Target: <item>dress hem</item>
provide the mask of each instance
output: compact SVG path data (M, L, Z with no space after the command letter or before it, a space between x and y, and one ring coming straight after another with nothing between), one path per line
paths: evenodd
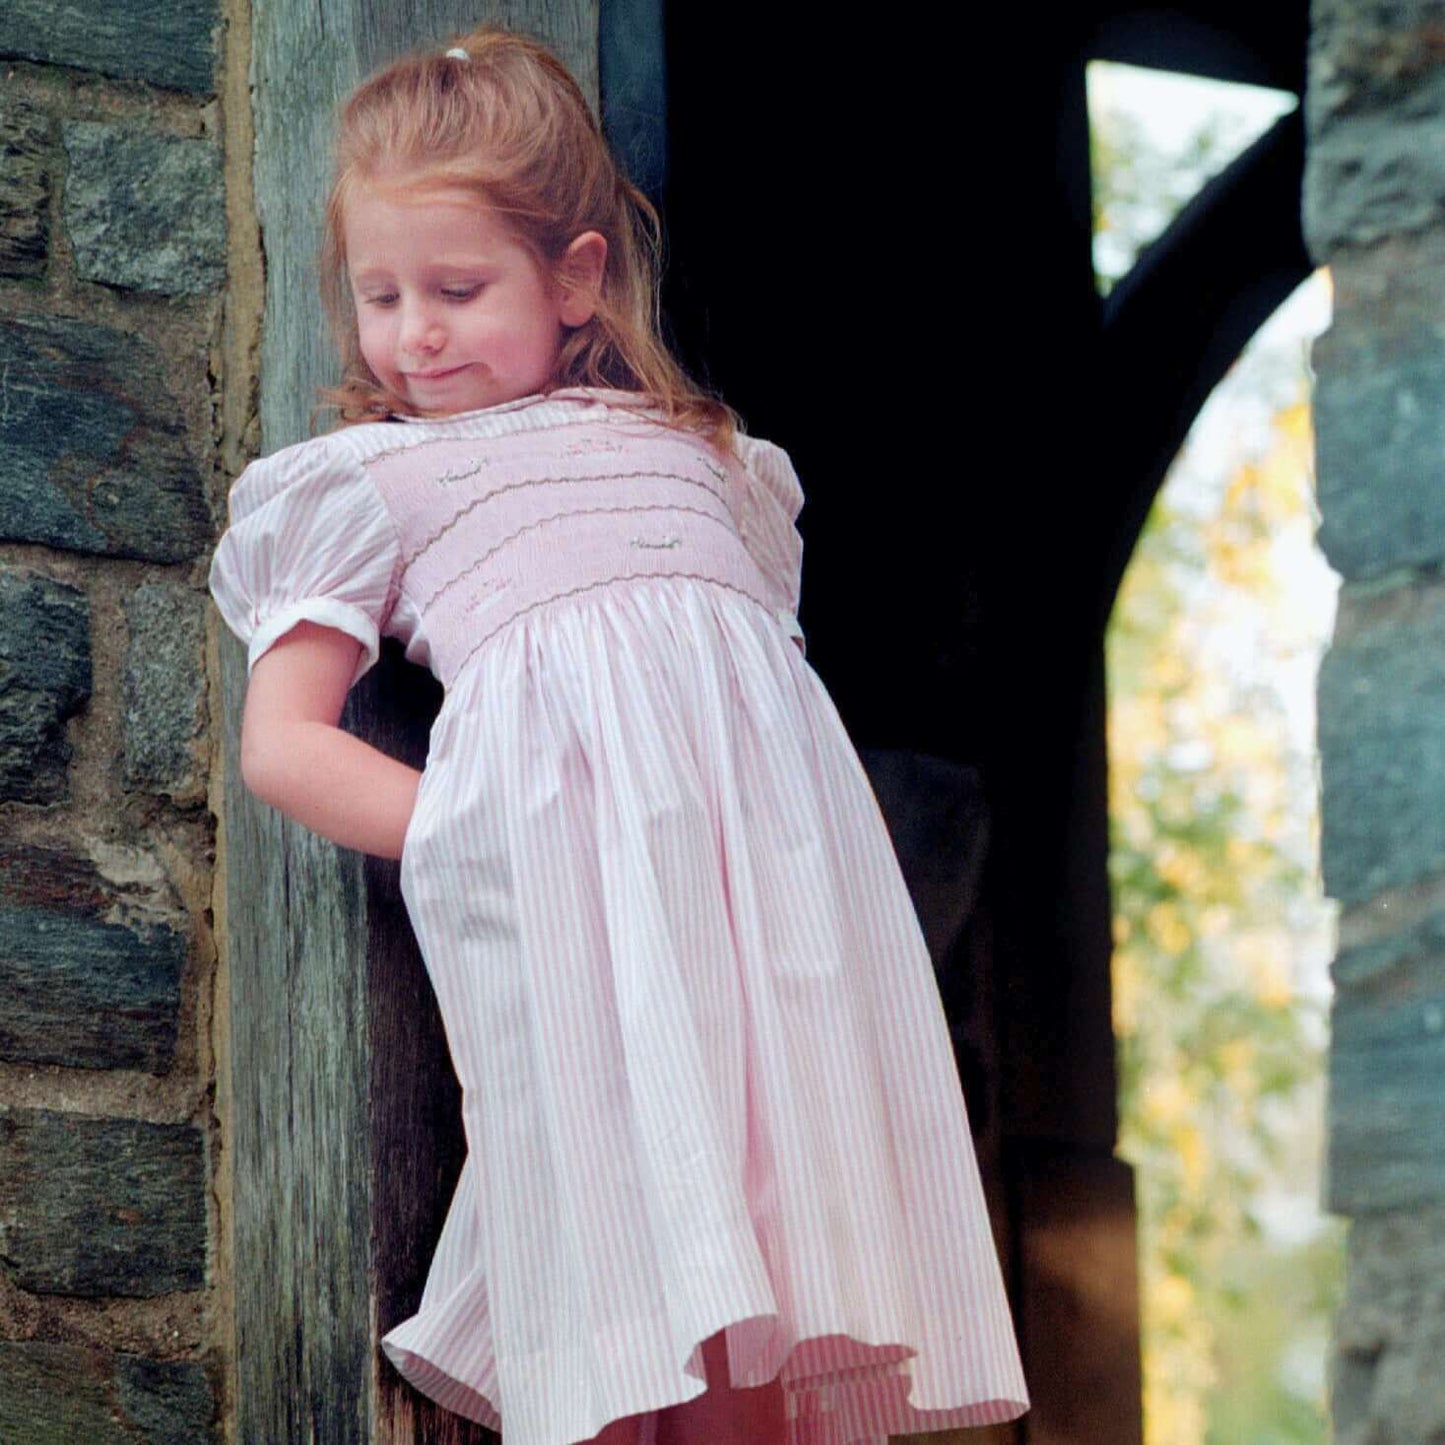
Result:
M911 1392L910 1367L918 1351L898 1341L875 1341L840 1332L833 1335L811 1334L795 1341L786 1351L778 1368L758 1385L782 1378L788 1427L787 1445L886 1445L893 1435L992 1425L1018 1419L1030 1408L1026 1389L1006 1381L993 1381L992 1390L968 1402L933 1408L918 1408L907 1397ZM496 1431L502 1431L501 1414L485 1394L463 1382L422 1353L394 1341L419 1319L413 1316L383 1337L380 1348L408 1384L454 1413ZM525 1445L583 1445L614 1422L633 1417L646 1419L702 1396L707 1385L687 1367L700 1353L703 1341L720 1331L777 1321L773 1314L730 1318L697 1341L678 1369L678 1391L662 1399L654 1392L646 1400L622 1402L587 1435L532 1436ZM871 1363L867 1357L839 1369L803 1371L794 1364L803 1348L834 1339L857 1351L902 1352L901 1357Z

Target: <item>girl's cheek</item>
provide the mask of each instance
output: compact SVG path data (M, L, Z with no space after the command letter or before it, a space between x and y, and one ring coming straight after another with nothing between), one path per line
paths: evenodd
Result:
M387 355L386 326L374 318L368 318L367 322L359 326L359 342L363 357L374 371L386 364Z

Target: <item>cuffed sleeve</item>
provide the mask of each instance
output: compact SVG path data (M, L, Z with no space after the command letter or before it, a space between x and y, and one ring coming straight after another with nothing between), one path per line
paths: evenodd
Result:
M210 589L222 617L248 649L248 667L300 622L308 621L347 633L363 646L355 678L360 678L377 660L380 638L395 603L400 551L392 519L361 466L331 436L304 443L253 463L234 484L230 496L230 523L217 548L210 571Z

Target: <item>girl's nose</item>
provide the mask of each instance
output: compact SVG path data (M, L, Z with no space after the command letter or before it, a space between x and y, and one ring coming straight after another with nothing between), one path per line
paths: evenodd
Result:
M414 307L409 310L403 321L401 340L402 349L410 354L426 355L433 354L441 349L445 341L445 333L434 313L428 307Z

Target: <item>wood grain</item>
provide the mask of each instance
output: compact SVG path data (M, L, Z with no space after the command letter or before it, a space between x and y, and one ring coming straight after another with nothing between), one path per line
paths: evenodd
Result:
M400 904L394 865L364 862L293 827L251 799L240 785L236 730L244 694L245 664L239 644L223 642L229 967L232 984L237 1334L237 1438L251 1445L401 1445L476 1445L493 1435L438 1409L404 1385L376 1348L376 1336L414 1308L462 1156L457 1091L434 1002ZM259 394L262 446L268 452L309 436L318 387L336 378L332 350L317 296L316 257L333 119L339 101L364 73L413 45L439 43L490 18L551 40L596 100L597 10L595 0L503 5L486 12L454 0L425 0L400 8L375 0L255 0L252 83L256 135L255 186L266 264L266 308ZM438 695L430 680L391 654L349 701L346 724L375 743L420 764Z

